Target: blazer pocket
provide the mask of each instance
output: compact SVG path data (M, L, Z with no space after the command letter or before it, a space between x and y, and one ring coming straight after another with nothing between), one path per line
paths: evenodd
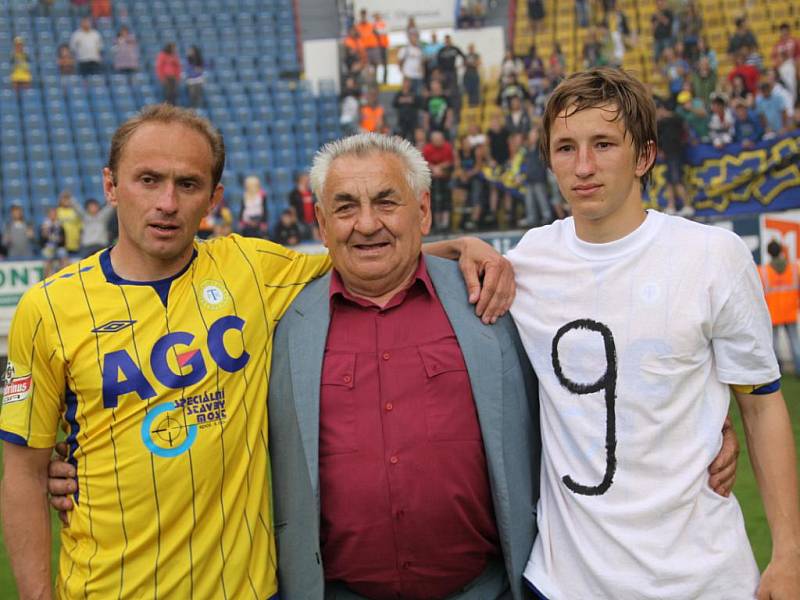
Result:
M419 346L418 350L423 364L426 376L426 383L424 391L424 402L428 439L432 441L481 441L481 436L479 423L468 374L458 342L454 339Z
M320 397L319 448L320 456L354 452L358 450L357 438L356 405L354 393L356 370L356 355L352 353L328 353L325 357L322 371Z

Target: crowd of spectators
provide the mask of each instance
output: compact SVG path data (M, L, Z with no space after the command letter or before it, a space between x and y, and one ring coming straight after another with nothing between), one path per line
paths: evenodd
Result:
M471 43L464 52L456 41L458 31L441 39L435 31L421 35L412 17L406 27L407 43L396 49L396 60L403 78L399 92L379 94L378 64L364 48L363 38L377 31L378 14L371 25L364 10L345 40L341 122L345 132L368 131L393 132L414 142L428 159L433 172L432 202L435 232L542 225L569 214L558 189L536 152L537 130L548 95L563 78L567 67L564 54L557 42L548 56L541 56L535 44L521 57L508 50L501 61L496 97L483 98L488 88L482 78L481 58ZM662 75L665 86L654 94L658 107L659 161L664 164L666 211L692 215L691 190L684 181L684 157L688 146L707 143L720 152L738 152L797 128L800 121L797 90L800 44L788 23L779 24L780 39L765 56L744 15L738 19L727 49L734 66L729 73L719 73L719 59L706 40L702 12L696 0L681 2L675 12L666 0L658 0L651 16L654 69ZM576 2L577 21L585 41L578 63L584 68L622 65L627 50L639 44L641 33L633 30L626 16L613 0ZM544 15L544 3L528 2L528 15L535 41ZM483 119L475 120L469 109L482 105Z
M124 25L120 27L113 45L106 56L102 35L93 25L93 18L102 18L106 16L103 10L96 10L100 5L92 1L91 6L93 16L83 16L77 29L71 35L68 43L59 44L55 60L61 75L79 74L85 76L105 73L109 71L126 74L136 73L142 69L138 42L134 34ZM189 106L197 108L204 105L203 89L205 64L200 48L193 45L186 52L185 59L181 59L175 43L166 43L156 58L153 69L162 87L163 101L174 104L178 102L180 85L185 84ZM14 40L14 47L10 57L11 71L10 78L13 89L20 90L30 87L32 79L29 57L23 37L17 36ZM74 6L90 6L88 1Z

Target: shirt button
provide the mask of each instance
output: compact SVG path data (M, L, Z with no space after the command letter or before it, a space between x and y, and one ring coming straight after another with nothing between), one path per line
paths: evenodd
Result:
M346 383L350 383L352 379L350 375L346 375L343 377L343 381Z
M403 563L402 566L403 569L407 570L410 568L411 564L411 563L407 561Z
M385 360L389 360L390 356L390 353L388 352L384 352L382 356L383 359Z
M396 464L399 462L399 458L397 456L394 456L390 457L390 463L392 464Z
M390 402L389 402L385 404L385 410L388 411L392 411L393 409L393 404Z

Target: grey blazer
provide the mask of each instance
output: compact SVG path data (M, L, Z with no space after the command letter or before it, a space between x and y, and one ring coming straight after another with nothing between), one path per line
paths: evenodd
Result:
M467 301L467 292L456 262L426 256L426 265L436 291L453 327L467 366L484 442L494 507L506 572L511 585L511 597L515 600L532 597L523 582L522 576L536 533L536 505L539 493L540 444L537 382L510 316L506 316L490 327L482 324ZM269 439L280 596L287 600L323 600L326 596L319 537L320 512L318 470L319 393L323 356L329 321L329 274L308 285L288 309L275 332L269 390ZM477 596L465 593L453 597L465 599Z

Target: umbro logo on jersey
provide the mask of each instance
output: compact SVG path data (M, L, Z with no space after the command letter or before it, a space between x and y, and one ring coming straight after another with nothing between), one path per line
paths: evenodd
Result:
M92 333L114 333L124 329L133 325L137 321L129 320L115 320L107 323L96 328L91 330Z

